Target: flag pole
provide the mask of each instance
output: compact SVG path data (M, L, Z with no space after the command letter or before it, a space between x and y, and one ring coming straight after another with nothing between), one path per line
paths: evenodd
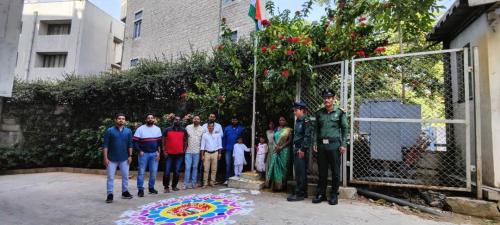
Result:
M256 112L256 92L257 86L256 88L257 67L257 57L258 39L257 30L254 37L254 61L253 86L252 115L252 120L251 151L251 158L252 156L251 165L251 171L253 172L255 171L254 167L255 159L255 140L256 124L256 120L255 116Z

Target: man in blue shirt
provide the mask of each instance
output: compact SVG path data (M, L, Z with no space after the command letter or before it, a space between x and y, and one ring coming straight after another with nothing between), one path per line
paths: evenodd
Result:
M107 196L106 203L111 203L113 200L113 190L114 178L117 167L119 167L122 175L122 198L131 200L132 196L128 191L128 187L129 165L133 159L131 158L132 152L132 131L128 128L124 127L126 120L125 114L117 114L115 117L115 126L108 128L104 135L103 153L104 163L107 169Z
M222 142L223 146L225 150L226 175L225 177L226 181L224 184L227 184L228 178L234 176L234 174L233 151L234 145L236 144L238 137L242 137L245 130L243 126L239 124L239 121L236 115L233 115L232 118L231 122L232 124L227 126L224 130L224 134Z

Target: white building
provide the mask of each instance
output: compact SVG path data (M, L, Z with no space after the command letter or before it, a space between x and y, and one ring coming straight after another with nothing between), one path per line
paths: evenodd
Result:
M490 0L457 0L437 24L427 38L432 41L442 42L445 49L461 48L468 47L469 51L469 65L471 69L469 74L470 96L457 96L464 98L470 97L472 107L471 118L472 122L471 131L473 149L480 149L481 155L476 165L481 166L482 180L485 185L500 190L500 124L499 120L500 114L500 1ZM456 97L457 93L452 93Z
M16 55L21 25L21 18L23 6L23 2L18 0L2 0L0 3L0 71L0 114L1 112L1 97L11 97L14 78L14 72L16 64Z
M122 46L124 30L124 24L106 13L87 0L25 0L22 20L23 24L18 49L16 75L19 79L30 81L41 79L46 80L53 80L62 79L65 74L88 75L121 68Z
M138 63L140 59L147 58L174 59L182 55L188 55L193 51L209 51L218 44L220 32L220 20L225 19L227 26L233 31L231 39L236 40L242 37L248 37L251 31L255 31L255 23L248 15L250 0L147 0L122 0L122 20L126 24L124 44L123 63L123 68L126 69ZM261 0L262 12L267 1Z

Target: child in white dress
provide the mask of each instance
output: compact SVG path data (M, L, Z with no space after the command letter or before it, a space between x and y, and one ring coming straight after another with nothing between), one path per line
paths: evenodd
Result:
M251 150L244 144L243 143L243 139L244 138L240 137L237 139L237 143L234 146L233 154L234 166L234 170L235 176L240 177L243 169L243 166L246 165L245 154L244 152L248 152Z
M265 163L266 155L268 151L268 146L266 142L266 140L264 136L261 136L259 140L259 143L257 147L256 164L256 169L257 171L262 173L266 171L266 165Z

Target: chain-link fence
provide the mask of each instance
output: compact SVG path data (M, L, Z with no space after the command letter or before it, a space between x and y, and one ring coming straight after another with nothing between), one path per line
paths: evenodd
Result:
M350 181L354 183L455 190L470 190L470 158L469 87L468 76L464 76L468 58L467 52L462 49L358 59L352 61L350 100L351 125L350 168Z

